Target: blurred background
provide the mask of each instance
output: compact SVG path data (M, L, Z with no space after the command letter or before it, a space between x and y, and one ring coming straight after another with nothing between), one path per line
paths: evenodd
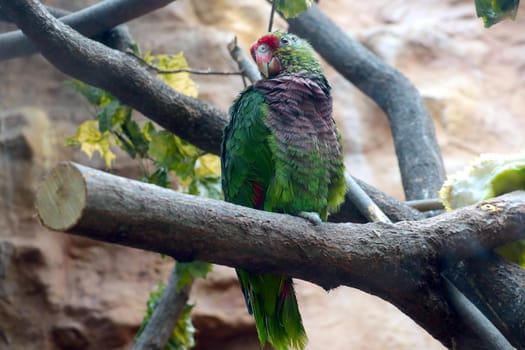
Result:
M39 223L35 216L33 197L39 182L48 170L60 160L70 160L104 169L104 161L97 156L90 159L76 148L64 146L65 139L73 134L80 123L93 116L93 110L84 99L63 84L69 79L38 55L0 62L0 349L130 349L145 311L148 294L159 280L166 280L171 268L171 262L156 254L47 231ZM476 15L473 0L407 0L320 1L320 7L348 33L407 76L421 92L434 122L448 173L460 169L481 152L514 152L525 147L525 4L521 5L516 22L506 21L486 30ZM227 45L235 35L245 50L266 30L270 6L263 0L179 0L164 8L129 23L131 33L143 51L174 54L183 51L191 68L229 71L238 69L227 51ZM335 349L444 349L439 343L392 305L354 289L343 287L327 292L312 284L297 280L299 303L310 340L307 350ZM387 119L380 109L330 67L325 65L327 76L333 88L335 118L343 135L348 169L355 176L400 199L403 195ZM196 281L192 294L198 349L259 349L252 319L247 313L233 270L217 265L207 279ZM195 76L200 98L226 110L244 85L238 76ZM112 172L131 177L140 177L140 166L120 152ZM73 11L96 1L58 0L43 3ZM279 18L273 28L286 29L286 23ZM14 26L0 23L1 32L13 30Z

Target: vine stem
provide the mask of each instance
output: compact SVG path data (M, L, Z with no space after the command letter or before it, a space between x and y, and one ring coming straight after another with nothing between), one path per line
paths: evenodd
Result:
M276 9L276 1L278 0L272 0L271 2L272 4L270 16L269 21L268 32L271 32L272 30L273 24L273 20Z

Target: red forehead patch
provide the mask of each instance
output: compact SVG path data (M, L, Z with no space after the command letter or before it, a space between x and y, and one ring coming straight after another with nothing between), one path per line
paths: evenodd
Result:
M268 45L268 46L271 52L272 51L279 47L279 39L276 35L272 34L267 34L258 39L251 47L250 50L252 57L255 57L255 51L260 45L264 44Z

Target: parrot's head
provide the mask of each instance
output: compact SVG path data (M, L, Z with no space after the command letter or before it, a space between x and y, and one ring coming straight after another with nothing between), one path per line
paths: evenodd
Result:
M251 54L264 78L270 78L282 73L291 73L310 72L322 74L322 69L313 49L307 41L293 34L281 31L275 31L265 35L260 38L251 46L250 50Z

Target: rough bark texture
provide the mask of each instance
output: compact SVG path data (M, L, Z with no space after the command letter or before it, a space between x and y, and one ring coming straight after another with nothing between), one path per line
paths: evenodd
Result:
M70 26L80 33L88 37L92 37L102 33L112 28L157 9L167 5L175 0L158 0L152 1L130 0L119 0L115 1L104 1L72 14L56 9L50 11L56 17L61 17L61 21ZM38 49L20 30L0 35L0 61L14 58L38 52ZM12 19L8 15L6 19Z
M468 260L462 261L446 272L449 277L462 293L468 296L472 301L491 321L505 336L511 343L516 345L519 349L523 349L525 345L525 308L525 296L523 292L525 288L525 270L518 265L509 263L494 253L487 253ZM509 308L508 301L512 300L513 305ZM525 231L523 226L521 231Z
M314 5L310 9L296 18L288 19L290 25L289 30L309 40L313 47L339 72L377 103L385 112L389 118L405 194L407 200L430 198L436 197L436 192L440 189L445 177L444 169L432 122L417 90L402 74L382 61L376 56L347 35Z
M136 60L127 54L114 50L81 35L50 15L37 1L22 1L14 3L4 1L0 3L3 10L7 11L22 31L32 40L43 55L60 70L73 77L108 91L159 124L206 151L218 153L223 129L226 123L226 115L214 106L175 91L158 79L153 76Z
M391 302L419 323L447 346L470 341L474 338L466 325L451 311L446 301L435 292L443 288L439 272L442 262L446 259L456 261L479 253L481 249L488 249L525 236L522 224L525 217L525 193L517 192L485 202L481 205L470 207L417 222L402 222L395 224L376 223L363 225L330 223L314 226L300 218L254 210L219 201L185 195L151 185L118 177L71 163L62 163L49 174L37 194L37 207L41 220L45 226L96 239L159 252L183 261L198 259L259 272L279 273L311 281L328 289L341 285L353 286L379 296Z
M190 283L178 290L177 286L179 279L176 267L174 267L172 274L164 292L156 308L143 332L137 340L134 346L133 350L162 350L166 345L188 300L190 293L192 284Z

